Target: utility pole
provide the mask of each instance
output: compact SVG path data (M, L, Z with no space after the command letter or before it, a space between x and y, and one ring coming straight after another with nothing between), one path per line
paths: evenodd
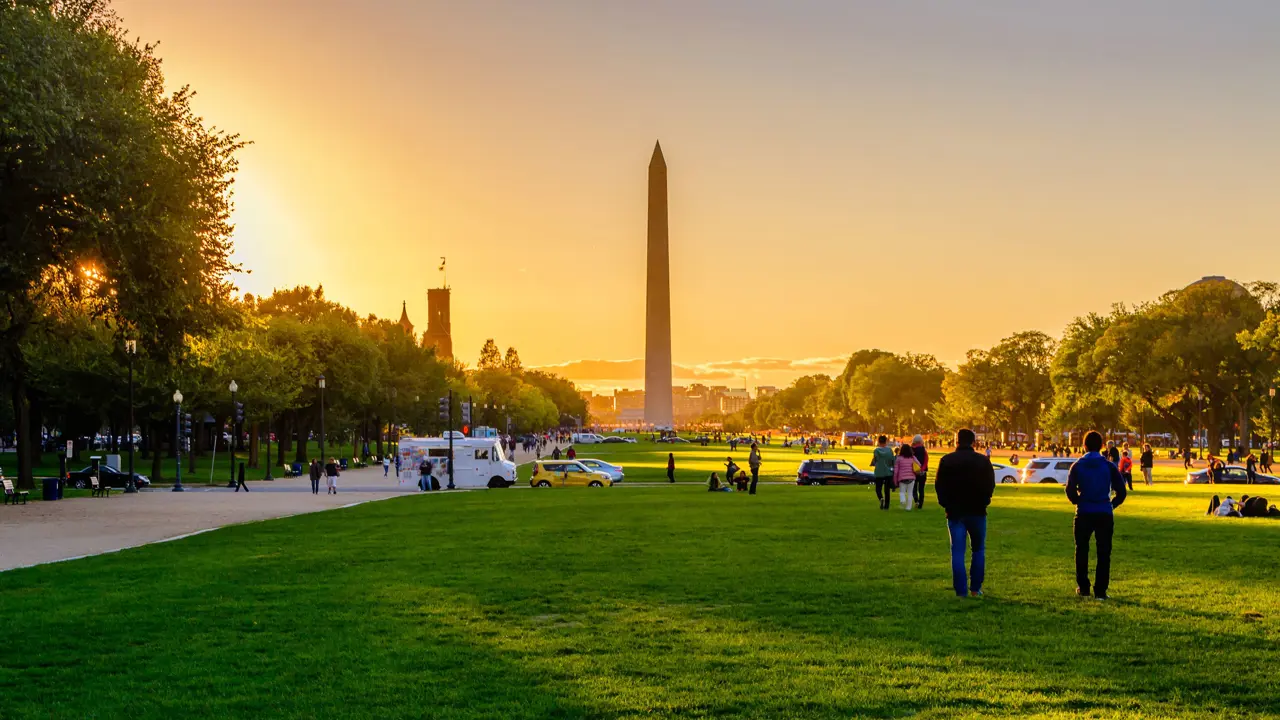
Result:
M128 389L129 399L129 419L127 433L129 446L128 453L128 477L124 493L137 493L138 491L135 480L134 469L134 442L133 438L134 418L134 360L137 350L137 341L130 339L125 342L126 353L129 361L129 385Z
M448 437L448 456L447 461L448 485L448 489L454 489L454 436L453 393L450 389L448 398L449 402L449 420L447 433Z

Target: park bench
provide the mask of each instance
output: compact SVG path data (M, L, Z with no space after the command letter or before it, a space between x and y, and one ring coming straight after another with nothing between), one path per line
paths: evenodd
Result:
M348 471L348 458L341 458L339 461L340 471Z
M99 478L95 476L91 476L90 479L92 491L91 496L105 497L109 496L111 487L105 483L100 482Z
M284 469L284 477L299 477L302 473L302 465L299 463L294 463L290 465L286 465Z
M26 491L17 491L14 486L12 481L6 478L2 480L4 493L4 504L12 503L16 505L20 499L22 504L26 504L29 493Z

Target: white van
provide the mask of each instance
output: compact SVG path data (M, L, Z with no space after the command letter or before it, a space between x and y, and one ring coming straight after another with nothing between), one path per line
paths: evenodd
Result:
M604 437L598 434L592 433L575 433L571 435L571 442L575 444L598 444L604 442Z
M454 486L462 488L494 488L509 487L516 482L516 464L506 459L500 442L494 438L458 438L453 439L454 463ZM442 488L448 485L447 463L450 440L445 437L435 438L401 438L399 445L400 466L398 480L401 486L416 487L419 481L419 470L423 459L430 459L433 467L433 476L437 478Z

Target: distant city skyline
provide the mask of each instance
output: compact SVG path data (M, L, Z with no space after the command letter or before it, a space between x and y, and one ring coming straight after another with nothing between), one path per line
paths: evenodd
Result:
M1126 3L924 2L659 0L649 3L580 0L498 1L114 0L130 35L159 45L169 85L191 84L206 121L250 139L236 183L235 258L249 273L232 278L245 293L317 284L336 302L395 320L402 303L422 327L439 256L449 256L454 353L472 365L486 337L517 348L529 367L628 361L644 356L645 165L655 136L680 167L670 180L672 336L675 365L696 368L760 358L832 358L866 347L933 354L949 364L1016 331L1038 329L1055 336L1077 315L1150 299L1206 274L1265 280L1280 227L1280 147L1273 134L1280 121L1280 4L1138 0ZM785 385L777 369L759 371L762 383Z

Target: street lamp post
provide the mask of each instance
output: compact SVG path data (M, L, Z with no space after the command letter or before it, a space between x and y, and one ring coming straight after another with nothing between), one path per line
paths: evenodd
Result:
M129 407L127 433L128 443L128 476L124 493L134 493L138 492L135 479L134 460L135 455L133 434L134 424L134 360L137 350L137 340L125 340L125 348L129 363L129 371L128 402Z
M320 435L319 442L320 458L322 465L325 461L325 429L324 406L324 391L326 386L325 377L320 375L317 382L319 390L320 410Z
M182 421L182 415L181 410L182 406L183 396L180 390L175 390L172 398L175 404L175 422L176 476L175 483L172 489L173 492L184 492L181 480L182 450Z
M230 457L230 478L228 488L236 488L236 464L235 455L237 435L236 418L237 411L236 404L236 395L238 391L238 385L233 379L228 386L231 397L230 433L231 437L229 445Z

